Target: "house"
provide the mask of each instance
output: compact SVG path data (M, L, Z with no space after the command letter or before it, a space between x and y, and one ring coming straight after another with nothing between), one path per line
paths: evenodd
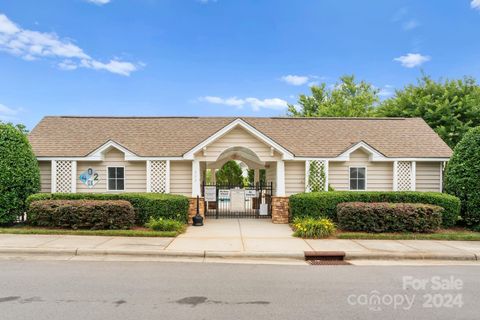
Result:
M41 169L41 192L151 192L181 194L191 197L206 196L208 202L217 201L223 196L227 200L230 212L237 200L232 193L207 190L202 185L206 171L219 169L226 161L234 159L255 170L255 181L259 179L259 170L265 170L268 189L248 193L252 197L263 197L257 201L251 201L245 206L255 211L266 202L271 207L270 196L283 197L315 188L342 190L393 191L397 190L442 191L442 169L453 152L421 118L314 118L208 117L96 117L50 116L44 118L32 131L29 138Z

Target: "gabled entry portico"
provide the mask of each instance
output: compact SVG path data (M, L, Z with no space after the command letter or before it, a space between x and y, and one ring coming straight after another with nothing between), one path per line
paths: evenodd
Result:
M207 143L202 143L193 151L192 174L192 195L205 197L206 214L217 217L245 217L252 218L271 217L271 196L285 196L285 172L284 159L290 157L289 152L277 145L267 137L242 121L235 121L221 134L215 135L215 139L208 139ZM248 185L221 185L216 183L215 174L224 164L232 160L242 163L249 169L254 170L254 182ZM265 180L260 182L260 170L265 170ZM206 182L207 171L213 180ZM206 197L206 193L210 195L210 199Z
M266 181L273 183L274 193L277 196L285 196L285 169L284 160L289 159L293 159L293 155L287 150L276 143L268 137L240 119L237 119L207 139L185 154L186 159L192 157L192 196L197 197L202 195L201 185L204 179L206 169L218 169L226 162L230 160L238 160L243 162L250 168L255 170L266 169ZM257 178L260 175L256 173Z

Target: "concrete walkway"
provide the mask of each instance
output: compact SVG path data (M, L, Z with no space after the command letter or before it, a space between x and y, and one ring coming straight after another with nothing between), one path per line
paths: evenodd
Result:
M168 257L213 258L293 259L304 260L304 251L344 251L347 260L362 259L394 260L401 259L467 260L478 261L480 256L480 242L470 241L388 240L305 240L292 237L292 231L288 225L273 224L268 220L248 220L244 219L218 220L211 219L202 227L188 227L187 232L175 238L112 237L98 236L42 235L20 235L0 234L0 255L24 255L33 254L79 256L99 256L118 255Z

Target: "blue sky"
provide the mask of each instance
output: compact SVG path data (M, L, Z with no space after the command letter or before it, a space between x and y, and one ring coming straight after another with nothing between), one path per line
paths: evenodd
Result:
M277 116L285 115L285 103L294 103L299 93L309 93L309 86L319 82L335 83L340 75L353 74L379 88L383 97L388 97L394 90L417 79L421 69L434 77L461 77L465 75L480 77L480 0L424 0L420 1L380 0L357 1L319 0L65 0L24 1L17 0L0 2L0 120L25 123L31 129L44 115L158 115Z

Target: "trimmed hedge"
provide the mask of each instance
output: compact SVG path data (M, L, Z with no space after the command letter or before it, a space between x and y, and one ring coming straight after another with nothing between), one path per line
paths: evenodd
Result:
M350 231L373 232L379 233L386 232L423 232L421 233L433 232L439 229L442 224L442 213L444 209L438 206L423 204L401 203L378 203L350 202L348 203L340 203L337 207L337 217L339 227L343 230Z
M444 208L442 220L443 227L448 228L454 226L459 218L460 210L460 202L458 198L447 194L432 192L379 192L367 191L363 192L345 191L334 191L332 192L302 193L290 196L289 204L292 217L309 217L320 218L325 217L336 220L337 216L337 204L345 202L379 202L402 203L419 203L435 205Z
M135 212L133 207L128 201L120 200L113 200L109 201L101 200L45 200L32 202L29 208L28 215L28 223L35 226L64 228L100 230L111 229L127 229L134 225L135 221Z
M157 219L161 218L166 219L171 219L186 223L188 222L188 215L189 201L187 197L179 195L148 193L130 193L108 194L84 193L41 193L30 196L27 201L30 205L33 201L44 200L125 200L131 203L136 213L136 224L143 225L148 221L150 217Z

